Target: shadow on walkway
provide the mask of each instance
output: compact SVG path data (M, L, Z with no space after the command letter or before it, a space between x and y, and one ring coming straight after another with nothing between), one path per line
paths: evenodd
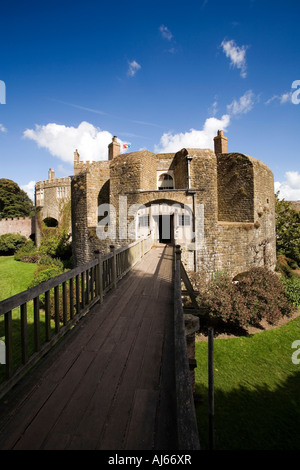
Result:
M154 248L146 255L104 300L102 304L97 304L78 324L0 403L0 449L55 449L165 450L177 448L176 433L176 415L173 330L173 265L172 246Z

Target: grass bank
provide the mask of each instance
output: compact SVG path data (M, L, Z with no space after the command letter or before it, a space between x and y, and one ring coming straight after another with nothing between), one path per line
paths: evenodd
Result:
M20 261L16 261L13 256L4 256L0 258L0 301L26 290L33 279L37 265L33 263L25 263ZM20 308L15 308L12 313L13 327L13 361L16 369L21 363L21 343L20 339L21 333ZM30 356L34 351L34 320L33 301L27 303L28 344L28 350ZM45 339L44 315L41 315L40 319L41 325L41 343L43 343ZM4 333L4 319L2 315L0 318L0 340L5 340ZM0 382L5 378L5 366L0 364ZM51 322L51 327L54 328L53 322Z
M279 328L266 331L248 336L214 340L215 433L215 450L300 450L300 434L299 430L300 414L300 365L292 363L292 355L296 350L292 348L292 343L296 340L300 340L300 317ZM201 395L201 401L197 404L196 408L201 445L202 449L208 449L208 373L207 354L208 342L199 340L196 344L196 357L198 366L196 370L196 393Z
M36 264L30 263L26 263L20 262L15 260L13 256L0 256L0 301L26 290L30 282L32 281L34 272L37 268Z

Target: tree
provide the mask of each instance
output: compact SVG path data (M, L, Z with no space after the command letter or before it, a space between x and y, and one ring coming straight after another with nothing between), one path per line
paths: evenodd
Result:
M300 212L292 209L289 202L284 200L285 199L280 200L277 192L275 205L276 217L276 233L277 255L283 255L295 261L300 266Z
M21 190L17 183L11 180L7 179L0 179L0 218L26 217L34 215L33 203L25 191Z

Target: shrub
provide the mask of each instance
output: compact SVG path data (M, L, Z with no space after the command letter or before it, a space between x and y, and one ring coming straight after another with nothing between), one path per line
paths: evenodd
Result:
M39 285L39 284L59 275L62 274L62 270L56 267L50 267L46 269L44 269L35 275L33 280L28 287L29 288Z
M282 278L282 282L284 286L285 290L285 294L289 302L291 302L294 307L296 308L300 307L300 279L296 277L293 277L289 279L285 278Z
M45 254L41 255L40 256L38 262L40 268L42 267L44 269L47 267L54 267L60 269L58 270L63 270L64 266L62 261L58 258L53 258L49 255ZM43 269L38 269L41 271Z
M39 252L43 255L48 255L54 258L58 258L63 261L65 268L69 268L72 267L72 244L69 239L70 239L70 234L63 230L60 234L58 233L54 236L46 236L42 238L40 247Z
M24 245L19 248L16 252L13 258L17 261L37 262L38 260L38 254L35 246L33 241L31 240L27 240Z
M222 320L223 322L238 326L246 326L250 319L249 311L245 305L243 297L238 288L237 284L233 283L229 276L224 273L219 273L210 281L200 295L198 299L202 306L206 307L210 315L208 316Z
M283 275L288 278L291 278L296 274L292 271L298 268L298 267L297 263L293 260L289 258L282 254L280 254L277 258L276 271L281 273Z
M291 314L292 306L285 294L285 289L277 275L264 268L252 268L252 269L236 277L234 281L226 274L218 274L213 280L209 282L206 288L199 297L199 302L208 309L209 315L232 325L244 327L248 324L257 325L263 318L270 323L275 323L280 317Z
M275 323L283 316L288 316L291 312L292 308L286 297L284 287L278 276L274 273L264 268L251 268L238 282L238 287L244 297L246 306L249 310L250 314L250 323L253 324L259 323L263 319L267 320L270 323Z
M25 244L27 240L26 237L19 234L9 234L9 233L0 236L0 255L11 256L9 255L14 255L15 252Z

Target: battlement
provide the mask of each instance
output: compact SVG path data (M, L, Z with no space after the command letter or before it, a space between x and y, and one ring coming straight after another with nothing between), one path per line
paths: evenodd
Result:
M35 233L35 222L34 218L26 217L17 217L13 218L4 218L0 219L0 236L8 233L15 234L19 234L24 236L28 238Z
M39 189L43 187L53 187L63 185L69 185L71 181L71 177L62 177L58 178L52 179L38 181L35 186L35 187Z

